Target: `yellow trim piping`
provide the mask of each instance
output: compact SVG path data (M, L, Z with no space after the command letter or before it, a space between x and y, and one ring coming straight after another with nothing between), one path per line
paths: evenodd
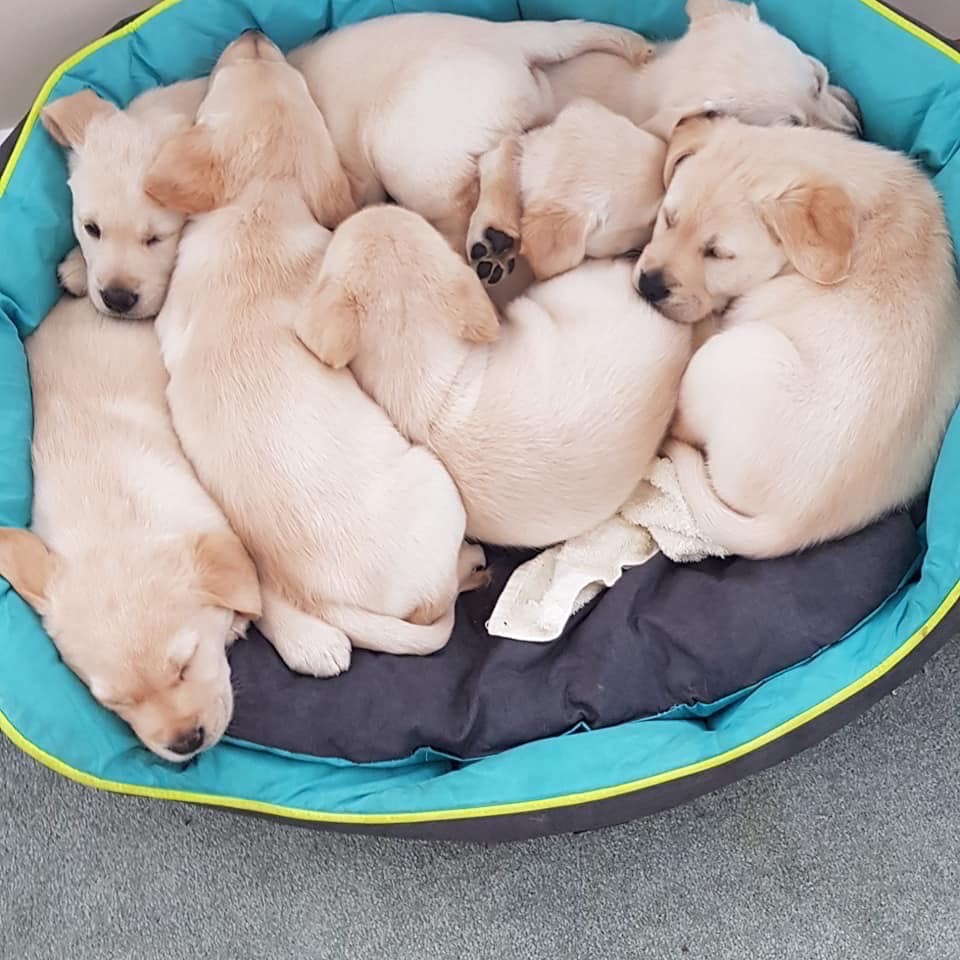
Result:
M53 771L86 786L119 794L215 806L309 822L363 825L382 825L446 821L521 814L579 805L614 798L695 775L735 761L791 733L869 687L903 661L936 628L960 598L960 580L926 622L882 662L849 685L809 709L748 742L705 760L624 784L555 797L481 807L389 814L362 814L334 813L289 807L237 797L167 789L106 780L73 767L29 741L0 710L0 731L24 752ZM120 37L129 35L158 14L177 5L182 0L164 0L123 27L90 44L63 62L49 77L34 102L0 181L0 198L5 191L13 171L44 104L61 76L88 56ZM960 64L960 52L876 0L858 0L894 24Z
M54 771L87 786L122 794L216 806L310 822L364 825L384 825L459 820L528 813L579 805L613 798L705 772L736 760L781 738L827 712L868 687L904 660L939 624L960 598L959 581L930 618L903 644L883 661L851 684L809 709L748 742L705 760L669 771L623 784L555 797L478 807L390 814L362 814L334 813L290 807L242 798L150 787L105 780L74 768L29 742L0 711L0 730L25 752Z
M120 38L134 33L141 26L161 13L177 5L182 0L163 0L127 24L89 44L65 60L50 74L34 101L5 168L0 178L0 198L4 194L27 141L50 94L63 75L92 54Z
M863 4L900 28L942 53L955 62L960 63L960 52L950 45L922 27L903 16L879 0L858 0Z

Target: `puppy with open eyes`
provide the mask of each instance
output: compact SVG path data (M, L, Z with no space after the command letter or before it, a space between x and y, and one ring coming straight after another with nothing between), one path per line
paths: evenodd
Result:
M951 243L940 201L929 179L905 156L825 130L747 127L732 119L700 118L679 124L669 146L665 172L668 188L653 238L636 265L635 282L641 295L668 317L685 326L712 319L716 332L696 351L682 380L677 412L666 451L675 463L681 487L703 534L732 553L758 558L778 556L852 532L917 497L927 485L948 420L960 398L960 298Z
M166 143L147 179L147 191L159 202L190 215L167 299L156 324L170 379L168 397L177 432L203 483L219 502L257 563L263 590L262 628L290 669L317 676L335 675L350 666L351 645L384 653L425 655L445 646L452 630L455 598L484 560L481 549L463 546L465 513L453 482L433 454L406 441L348 372L326 369L297 341L293 320L322 310L314 285L330 231L353 208L349 187L322 118L301 76L265 36L248 32L228 47L218 61L194 128Z
M630 285L630 262L594 261L534 287L507 307L503 324L476 274L423 217L402 208L380 206L363 210L339 226L325 254L313 311L299 315L298 335L327 365L349 368L406 437L433 450L455 479L466 507L468 536L490 543L537 548L576 536L616 513L648 470L672 416L679 380L690 353L690 328L669 321L637 296Z
M88 89L51 102L41 113L41 122L54 140L68 151L69 185L73 200L73 225L79 244L60 265L60 280L65 289L75 297L88 296L100 312L132 321L155 317L164 299L185 217L179 212L161 208L143 190L144 177L164 140L190 126L206 88L205 78L153 89L136 98L123 111Z

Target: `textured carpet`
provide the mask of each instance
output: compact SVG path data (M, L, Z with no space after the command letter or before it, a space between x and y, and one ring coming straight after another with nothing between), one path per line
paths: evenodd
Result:
M435 960L527 960L901 960L951 960L960 956L960 736L960 643L954 642L919 675L863 718L822 745L777 768L671 812L608 831L493 848L337 836L225 813L95 793L58 777L0 742L0 959L5 960L287 960Z

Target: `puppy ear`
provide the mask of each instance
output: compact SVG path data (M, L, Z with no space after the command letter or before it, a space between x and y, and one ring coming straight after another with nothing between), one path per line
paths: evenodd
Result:
M262 613L260 589L256 568L243 545L233 532L227 529L221 529L200 534L194 545L194 559L203 599L207 604L230 610L251 619L257 619Z
M164 143L148 172L144 184L145 193L160 205L189 215L208 212L222 205L226 201L223 164L215 152L209 131L201 125L197 125L171 138Z
M699 152L707 143L713 131L716 115L709 111L681 116L674 127L668 144L663 174L664 189L668 187L678 166L685 160Z
M840 186L829 184L800 184L763 206L764 219L783 247L790 262L801 275L821 285L835 285L850 275L857 230L855 209L849 195Z
M299 161L301 186L307 203L314 217L322 226L332 230L358 209L353 197L350 183L342 165L323 117L318 112L308 133L306 148Z
M586 257L586 243L589 227L586 215L555 205L532 205L524 211L521 222L521 245L520 252L527 260L537 280L545 280L578 266Z
M44 108L40 116L42 124L57 143L66 148L76 148L83 143L89 123L96 118L109 116L117 112L117 106L103 99L91 90L87 89L59 99Z
M339 280L329 276L320 279L308 301L306 308L295 323L295 331L301 341L322 363L335 369L343 369L354 359L358 351L363 307L357 298L349 292Z
M39 614L45 614L47 607L47 586L56 564L55 559L42 541L30 531L19 528L0 528L0 576L4 577L24 600Z
M472 343L487 343L495 341L499 337L500 319L496 308L483 288L480 279L467 267L467 273L460 275L452 286L444 307L453 333L462 339Z
M750 22L758 22L760 18L756 5L752 3L746 4L732 0L687 0L686 11L692 24L696 24L717 15L731 15L738 16Z

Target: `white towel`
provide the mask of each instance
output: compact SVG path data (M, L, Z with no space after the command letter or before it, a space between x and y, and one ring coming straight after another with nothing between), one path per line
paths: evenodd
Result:
M546 550L518 568L507 583L486 626L490 635L532 642L546 642L560 635L568 619L601 591L618 580L624 568L641 564L660 552L676 562L694 562L710 556L725 556L724 551L704 538L698 531L681 493L672 462L657 458L648 478L639 485L631 498L616 515L584 534Z

